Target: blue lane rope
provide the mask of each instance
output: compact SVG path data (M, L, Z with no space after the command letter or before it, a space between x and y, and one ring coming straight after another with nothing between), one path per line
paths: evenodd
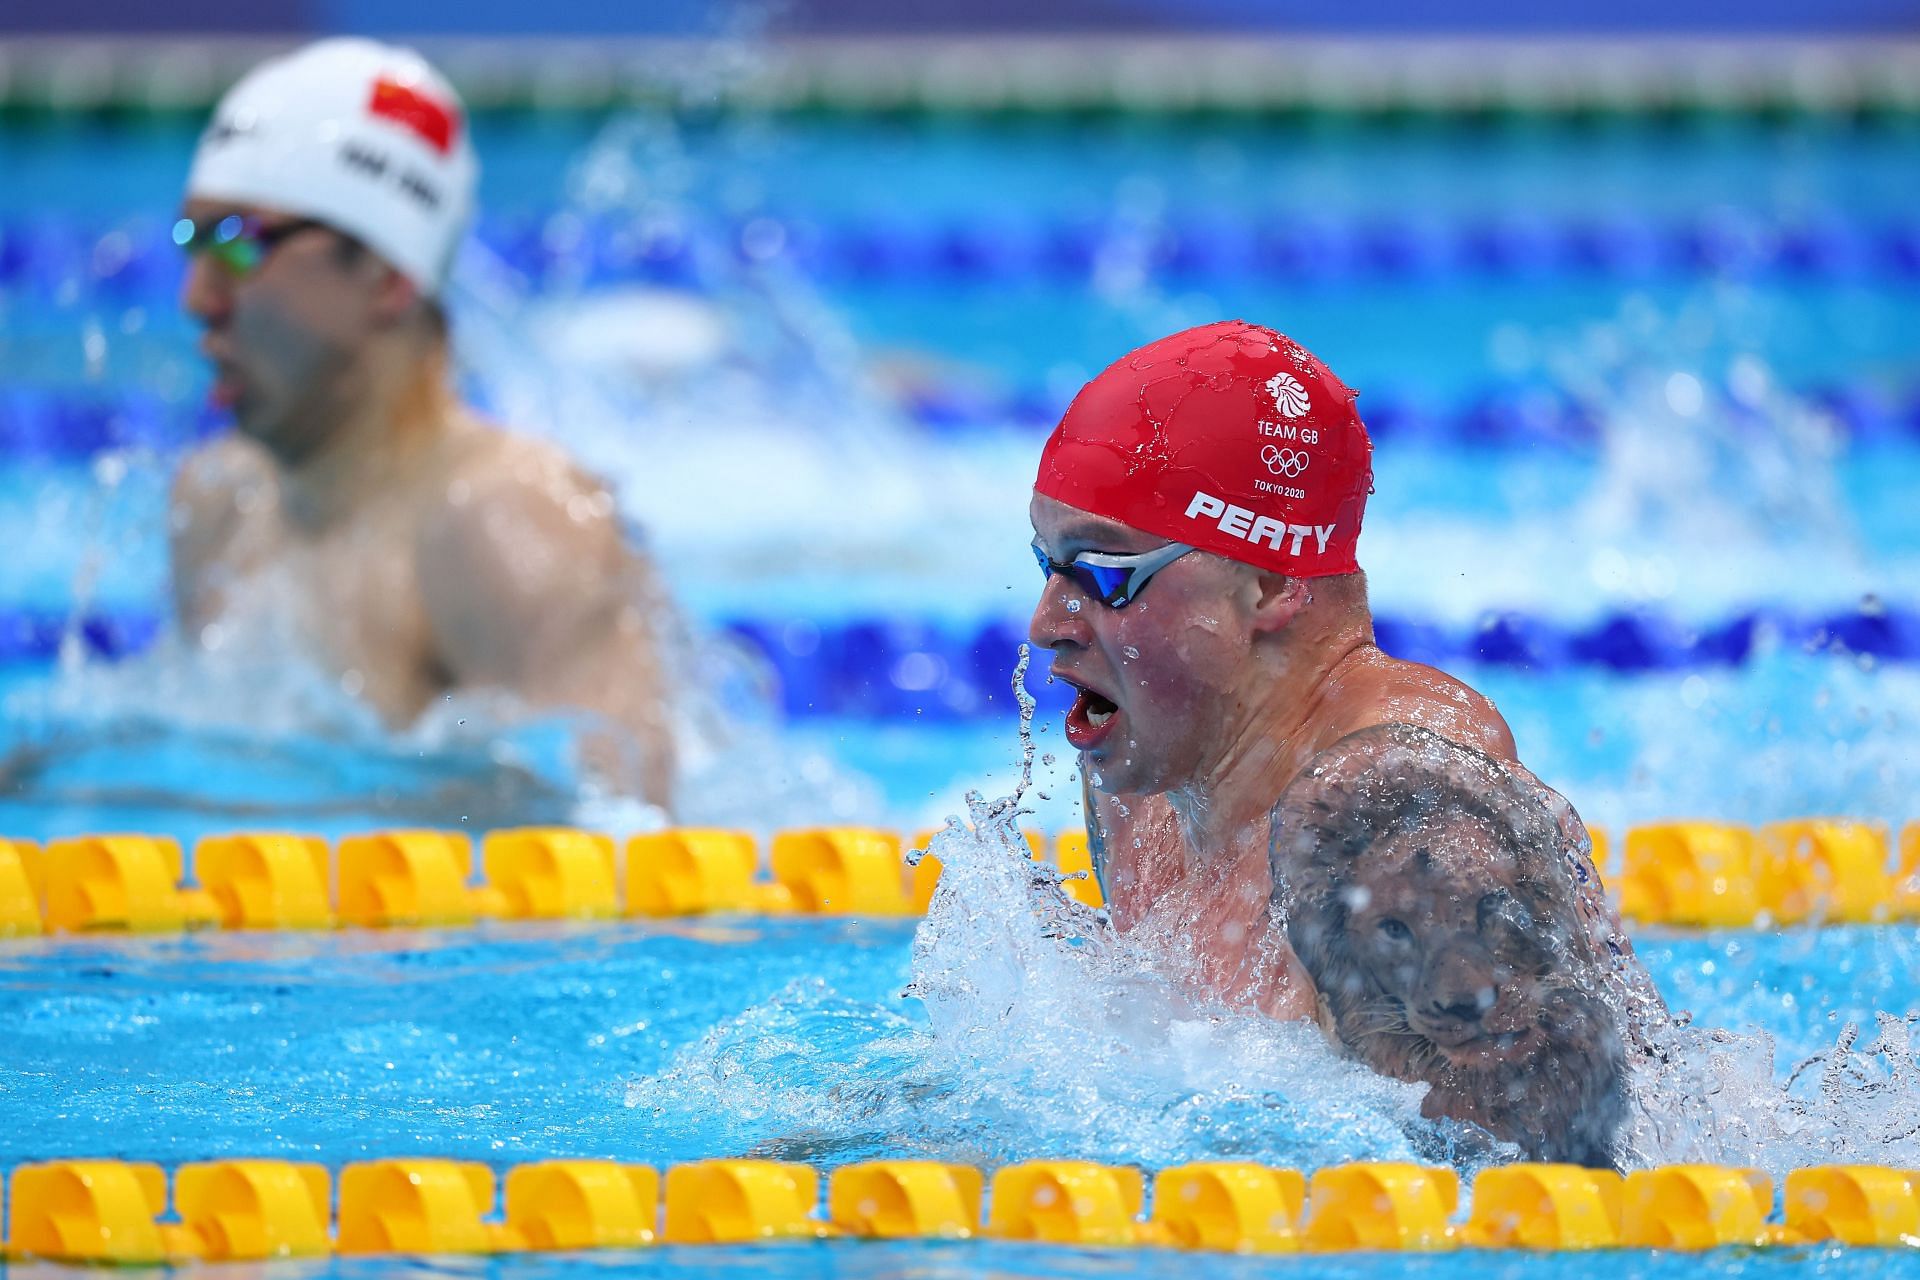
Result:
M1618 612L1576 627L1516 612L1490 614L1467 626L1448 626L1392 614L1375 619L1380 646L1396 656L1442 665L1485 664L1538 675L1581 669L1627 675L1739 666L1768 651L1801 651L1850 661L1920 662L1920 608L1874 608L1811 616L1766 609L1747 610L1696 628L1652 612ZM762 655L779 678L783 707L789 715L953 720L1004 714L1010 705L1006 684L1025 626L1010 618L962 628L920 620L875 618L826 625L803 620L734 619L723 629ZM0 610L0 662L44 662L68 643L107 660L125 657L151 644L165 625L158 615L138 611L90 613L74 620L55 611ZM1065 690L1035 677L1032 689L1049 710L1065 704Z
M1920 221L1869 222L1829 216L1782 228L1723 211L1664 226L1634 218L1550 220L1535 218L1339 222L1322 218L1221 216L1181 221L1133 237L1129 250L1169 278L1342 282L1358 279L1535 279L1571 273L1627 280L1764 275L1920 286ZM873 220L832 226L759 218L725 232L740 260L785 263L825 279L850 283L912 281L933 289L1022 280L1084 280L1097 258L1130 234L1090 221L912 224ZM64 297L173 314L181 264L160 218L89 227L41 215L0 221L0 299L28 318ZM480 235L536 288L559 292L628 282L701 289L706 275L686 234L642 236L612 222L532 216L488 221ZM133 391L116 397L42 389L18 380L0 391L0 455L77 459L114 447L178 448L217 429L216 420ZM1369 388L1362 407L1376 438L1428 439L1442 444L1591 446L1598 440L1598 424L1562 390L1549 386L1489 386L1449 406L1389 388ZM985 426L1048 427L1065 407L1058 389L1019 387L1003 392L956 384L937 384L910 392L905 409L922 425L941 432ZM1826 410L1849 441L1920 440L1920 386L1897 391L1864 380L1799 389L1804 398Z
M936 281L951 285L1087 278L1104 256L1123 251L1156 274L1177 280L1270 278L1291 284L1384 280L1595 278L1632 281L1703 276L1920 285L1920 219L1824 214L1784 224L1724 208L1662 222L1630 213L1556 218L1534 215L1467 216L1452 220L1401 215L1346 219L1275 209L1174 218L1159 226L1132 227L1092 218L850 219L829 224L772 212L730 225L635 227L619 220L548 214L483 219L477 234L493 252L538 285L588 286L632 282L698 286L704 275L700 254L718 246L743 263L784 263L824 279L849 282ZM164 218L138 217L89 227L51 214L0 220L0 289L53 297L74 280L112 300L152 303L172 299L181 268Z
M1628 675L1744 665L1760 653L1786 649L1880 662L1920 662L1920 610L1876 608L1809 617L1756 608L1695 628L1655 613L1620 612L1577 627L1514 612L1490 614L1467 626L1451 627L1395 615L1377 616L1375 633L1382 648L1399 657L1441 665L1486 664L1540 675L1582 668ZM1014 647L1025 637L1022 622L994 621L962 634L914 620L866 620L826 628L809 623L736 620L728 627L762 653L780 676L784 707L789 715L964 718L1002 713ZM1065 706L1067 693L1036 678L1030 684L1045 707Z

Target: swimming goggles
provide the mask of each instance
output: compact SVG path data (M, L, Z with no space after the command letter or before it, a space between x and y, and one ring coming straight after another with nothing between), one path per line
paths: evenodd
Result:
M172 241L189 255L209 254L237 275L244 276L256 270L275 247L288 238L303 231L326 226L321 222L305 219L269 225L254 216L230 215L218 219L199 222L183 216L172 228Z
M1054 561L1035 538L1031 548L1045 576L1065 575L1090 596L1111 608L1123 608L1142 591L1149 580L1162 569L1195 548L1176 541L1146 552L1131 554L1083 552L1066 562Z

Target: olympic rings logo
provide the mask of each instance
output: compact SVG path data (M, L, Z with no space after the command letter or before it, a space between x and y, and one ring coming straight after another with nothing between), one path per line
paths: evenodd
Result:
M1311 460L1310 455L1304 450L1283 449L1268 444L1261 450L1261 459L1271 473L1289 478L1298 477L1307 469Z

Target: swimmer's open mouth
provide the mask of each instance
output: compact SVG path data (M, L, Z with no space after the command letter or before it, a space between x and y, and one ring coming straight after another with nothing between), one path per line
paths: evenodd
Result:
M214 409L224 411L234 409L240 397L240 390L237 380L228 373L217 373L208 390L208 402Z
M239 399L241 390L238 370L230 358L204 339L201 346L201 354L208 364L212 374L212 380L208 392L209 403L217 410L231 410Z
M1076 749L1085 751L1097 746L1113 731L1119 714L1119 707L1105 695L1061 675L1062 680L1076 690L1076 697L1066 716L1065 727L1067 738Z

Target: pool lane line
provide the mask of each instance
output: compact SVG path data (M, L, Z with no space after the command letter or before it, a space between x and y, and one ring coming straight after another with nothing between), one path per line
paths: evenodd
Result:
M463 831L415 829L358 833L336 841L289 832L233 832L202 837L193 848L192 879L180 840L161 834L108 834L35 841L0 838L0 936L184 932L196 929L301 930L472 926L483 921L606 921L637 918L832 916L898 919L923 915L932 904L941 872L939 835L842 826L780 831L766 849L746 830L676 828L635 834L622 843L607 833L560 827L507 828L483 834L476 866L474 838ZM1662 822L1632 826L1618 844L1605 830L1592 831L1592 858L1629 923L1684 928L1767 928L1889 924L1920 920L1920 820L1898 834L1881 821L1809 818L1750 827L1725 822ZM1064 898L1092 912L1104 906L1083 831L1024 833L1026 855L1055 869Z

